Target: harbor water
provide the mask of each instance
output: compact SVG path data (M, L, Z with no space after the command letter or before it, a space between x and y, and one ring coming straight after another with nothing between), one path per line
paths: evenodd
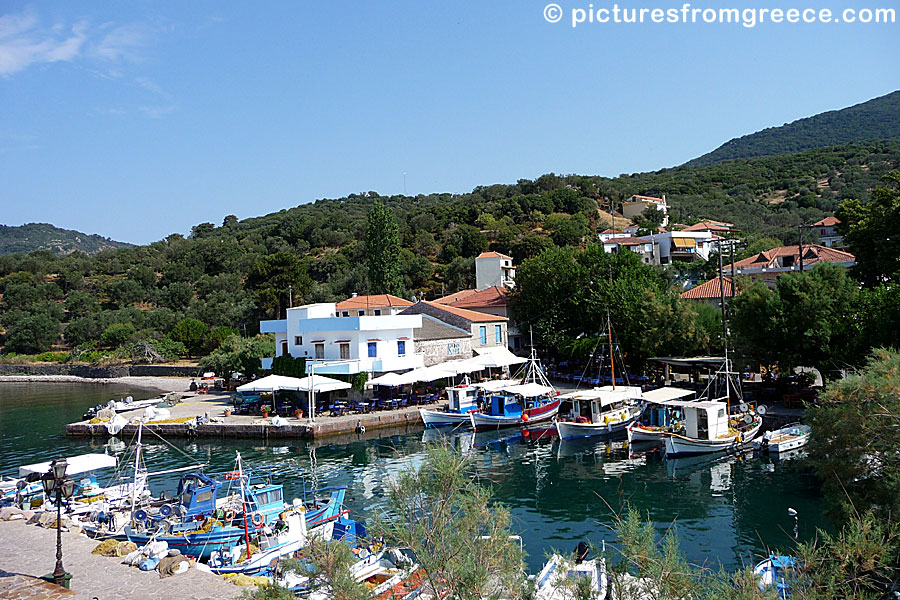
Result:
M613 516L628 504L650 519L661 532L675 526L684 554L694 563L731 569L756 563L769 547L789 551L793 542L794 519L786 514L789 506L799 512L799 539L810 539L819 527L828 529L822 496L815 479L804 470L802 459L780 460L750 456L701 457L666 461L658 452L637 453L620 442L540 440L513 430L486 434L459 432L444 436L456 447L473 454L478 478L492 486L496 498L511 509L514 530L522 536L530 570L537 571L551 549L570 551L580 540L614 543ZM233 469L235 453L240 451L246 466L274 465L291 474L283 479L287 497L299 496L305 487L347 486L346 504L354 518L365 518L383 509L387 493L386 481L405 468L421 463L426 442L443 437L437 430L414 430L381 438L302 441L160 439L144 435L146 465L152 472L184 466L191 460L208 464L209 473ZM19 465L90 452L124 453L132 440L67 438L64 425L79 419L88 407L130 395L139 400L155 395L150 392L109 385L34 383L0 383L0 476L15 476ZM150 481L155 493L175 486L174 474Z

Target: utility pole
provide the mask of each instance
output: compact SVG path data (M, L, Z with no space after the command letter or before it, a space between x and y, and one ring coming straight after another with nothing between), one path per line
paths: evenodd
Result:
M734 248L735 242L734 238L729 240L730 252L731 274L731 290L730 297L733 298L735 293L735 286L734 281L735 271Z
M288 288L289 293L288 304L288 308L292 308L292 285L289 285Z
M803 250L802 233L803 225L802 223L798 225L798 236L799 242L798 246L799 250L799 259L800 273L802 274L804 269Z

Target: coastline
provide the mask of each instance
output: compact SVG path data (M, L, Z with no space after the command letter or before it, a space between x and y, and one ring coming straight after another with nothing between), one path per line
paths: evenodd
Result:
M162 394L173 392L187 392L192 378L186 377L138 376L129 376L102 378L92 377L81 377L73 375L0 375L0 383L68 383L91 384L119 384L139 389L153 391Z

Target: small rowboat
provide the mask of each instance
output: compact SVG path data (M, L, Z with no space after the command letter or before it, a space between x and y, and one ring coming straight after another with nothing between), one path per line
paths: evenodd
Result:
M760 439L753 442L754 449L761 451L767 451L771 453L782 453L797 449L806 445L810 439L811 429L808 425L794 424L777 430L766 432Z

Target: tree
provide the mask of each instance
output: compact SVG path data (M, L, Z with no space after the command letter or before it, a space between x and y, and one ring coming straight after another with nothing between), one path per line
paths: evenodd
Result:
M445 589L450 597L465 600L497 598L514 598L522 585L523 554L518 543L510 539L510 517L508 509L492 501L490 490L473 480L472 460L441 444L427 446L425 463L418 467L411 465L389 483L388 511L377 519L373 529L388 543L413 550L432 590Z
M244 338L235 335L226 339L221 346L200 360L200 366L213 371L219 376L229 380L234 372L240 372L248 376L258 374L261 370L261 358L274 356L275 352L274 337L268 334L264 334L249 338Z
M863 204L857 200L845 201L835 213L840 220L844 239L855 256L856 264L853 270L856 277L866 286L872 286L889 281L896 281L900 276L900 236L897 231L897 223L900 223L900 171L892 171L882 178L885 185L875 190L869 203Z
M105 329L101 335L100 341L103 346L112 348L116 348L128 342L136 333L136 329L132 323L114 323Z
M233 328L228 326L219 326L209 330L207 337L207 349L210 351L214 350L220 346L227 338L235 335L239 335L239 332Z
M258 308L266 314L281 318L283 308L287 309L289 290L293 297L290 304L297 304L310 293L312 282L303 263L294 254L287 252L278 252L274 254L261 256L255 260L249 271L245 285L253 292L253 298Z
M460 256L467 258L475 257L487 250L489 245L487 237L477 228L473 226L464 224L457 227L450 235L448 240L457 250Z
M397 296L402 295L402 279L400 269L400 247L399 228L393 213L381 201L376 201L368 214L368 219L365 242L370 292L377 294L391 294Z
M17 319L15 323L9 326L4 341L4 347L6 351L32 354L42 352L50 348L56 341L59 335L60 327L59 321L46 313L37 313Z
M195 318L188 318L179 322L172 330L170 336L174 340L183 343L194 356L198 355L203 352L206 336L209 326Z

